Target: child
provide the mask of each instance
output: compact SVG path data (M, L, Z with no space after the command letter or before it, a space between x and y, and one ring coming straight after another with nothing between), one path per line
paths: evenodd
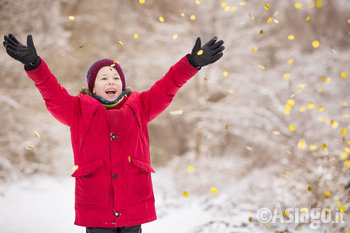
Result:
M4 37L4 45L9 56L23 63L28 76L32 79L42 95L47 108L56 119L70 127L72 144L74 155L75 171L72 175L76 179L75 194L75 211L76 215L75 224L81 226L86 226L86 233L133 232L141 232L141 224L155 220L156 216L151 176L154 171L150 163L149 140L147 124L165 109L169 105L179 88L198 72L201 67L215 62L223 56L223 41L217 41L217 37L213 38L201 48L201 39L198 37L191 54L187 54L170 69L165 76L154 84L149 90L140 93L127 91L125 87L125 77L119 64L110 59L101 59L92 64L87 73L87 79L88 91L76 96L72 96L61 86L44 61L37 55L31 35L27 35L27 46L20 43L13 34Z

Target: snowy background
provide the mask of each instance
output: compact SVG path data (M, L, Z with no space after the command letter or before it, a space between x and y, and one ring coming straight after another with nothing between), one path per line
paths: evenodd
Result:
M102 57L118 58L126 76L127 85L138 91L146 90L166 73L172 64L190 52L197 37L201 37L203 42L216 35L225 42L224 58L213 65L204 68L181 89L168 109L149 125L151 145L152 164L155 169L154 182L158 220L143 226L144 232L330 232L350 232L349 210L350 206L350 91L350 65L350 5L348 0L220 0L144 0L83 0L0 0L0 35L12 33L24 42L27 34L32 34L38 53L47 63L60 82L72 95L76 95L85 84L85 75L91 63ZM23 71L23 66L9 57L2 47L0 56L0 232L22 232L23 227L28 232L84 232L83 228L74 226L74 179L70 177L74 165L68 128L57 122L47 111L39 93ZM257 220L257 211L261 208L273 208L279 202L283 208L323 208L342 213L344 223L322 225L321 229L311 230L308 223L276 224L263 224Z

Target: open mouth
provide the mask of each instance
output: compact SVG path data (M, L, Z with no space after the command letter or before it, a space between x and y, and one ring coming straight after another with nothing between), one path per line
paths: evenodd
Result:
M112 88L113 89L107 89L105 92L108 96L113 97L116 93L117 92L116 89Z

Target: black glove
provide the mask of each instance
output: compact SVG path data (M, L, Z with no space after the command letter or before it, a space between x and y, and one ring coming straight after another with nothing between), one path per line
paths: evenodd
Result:
M199 37L198 37L190 55L188 55L188 59L191 64L198 69L202 67L215 62L223 56L222 52L225 48L226 47L222 46L224 42L222 40L218 41L215 40L219 39L215 36L208 42L202 47L201 46L201 41Z
M28 70L32 70L39 66L41 62L40 58L39 57L36 52L36 50L33 43L32 36L33 35L28 35L27 38L27 46L24 45L19 42L18 41L13 34L9 34L7 37L5 34L3 45L4 45L9 56L21 62L25 65L25 69Z

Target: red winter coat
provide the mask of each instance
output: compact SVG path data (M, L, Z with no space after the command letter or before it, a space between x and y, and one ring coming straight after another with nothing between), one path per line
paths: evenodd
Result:
M27 75L32 79L42 95L48 110L57 120L70 127L72 144L74 155L74 161L78 168L72 175L76 179L75 192L75 209L76 215L75 224L88 227L117 227L137 225L155 220L156 216L151 176L153 170L150 163L149 138L147 124L165 109L169 105L179 88L198 71L188 61L184 56L179 62L172 66L165 76L154 84L149 90L141 93L133 92L119 109L112 109L108 110L98 101L87 95L72 96L60 85L43 60L35 70L27 71Z

